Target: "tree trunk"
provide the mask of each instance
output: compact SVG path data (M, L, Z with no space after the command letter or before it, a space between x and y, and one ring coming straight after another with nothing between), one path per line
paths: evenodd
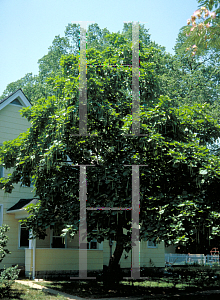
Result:
M112 256L109 261L109 269L113 270L115 266L116 267L117 267L119 263L121 257L124 249L123 240L123 224L122 220L123 216L124 215L118 214L118 220L116 236L116 247L114 252Z
M116 247L114 253L110 259L109 262L109 268L110 270L114 270L119 264L120 259L122 255L124 249L123 244L122 244L118 242L116 242Z
M118 218L118 222L116 238L116 247L114 252L112 256L109 261L109 265L106 271L105 282L108 287L115 287L115 283L117 285L121 279L122 277L120 269L119 261L120 261L124 248L123 239L123 231L122 222L121 218L123 218L123 216L119 214Z

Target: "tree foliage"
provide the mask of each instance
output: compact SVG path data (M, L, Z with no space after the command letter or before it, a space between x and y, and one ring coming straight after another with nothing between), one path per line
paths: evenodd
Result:
M144 27L140 27L140 77L139 82L141 110L141 133L146 135L139 137L125 134L131 134L132 120L131 110L132 78L131 62L132 58L132 45L131 24L125 24L122 33L111 33L106 29L101 30L96 23L89 27L87 38L87 66L88 130L90 135L82 137L76 136L79 132L79 25L69 24L66 29L64 38L56 36L46 56L39 60L39 75L34 77L30 74L17 83L10 84L5 94L14 89L19 82L35 104L30 108L26 108L21 112L33 126L15 140L6 142L0 152L0 164L13 169L12 173L6 178L1 180L0 186L7 192L12 192L14 183L20 183L29 186L33 177L35 184L35 196L40 199L39 204L29 208L30 216L25 222L28 228L34 229L35 235L43 238L47 227L61 222L73 236L78 229L79 223L79 164L93 165L87 168L88 207L131 207L131 168L124 165L146 165L140 168L140 238L146 240L166 241L166 243L190 240L195 230L202 231L204 226L208 229L211 238L219 232L220 200L217 192L219 187L219 158L210 148L214 145L220 134L215 105L219 100L219 63L214 52L203 56L202 60L188 56L182 47L187 39L183 29L178 36L175 56L166 53L162 47L151 43L148 32ZM120 259L122 251L131 249L131 215L129 211L88 211L87 215L88 229L88 241L95 237L100 242L106 239L117 240L116 264ZM66 161L68 156L72 163Z
M21 182L26 185L30 185L30 180L34 177L35 187L35 196L40 198L39 205L29 207L30 216L25 222L28 228L33 228L35 235L45 237L45 227L62 222L72 235L78 230L79 220L79 164L93 165L87 169L87 206L96 207L131 207L131 168L124 165L146 165L140 168L140 238L146 240L164 240L168 243L188 240L195 229L200 230L203 225L210 228L210 236L219 233L220 200L218 192L220 171L219 166L219 158L211 153L209 148L220 135L220 128L216 119L210 115L210 104L202 103L180 104L181 92L175 97L174 92L176 88L167 88L167 93L174 96L172 100L168 95L160 96L165 90L168 73L162 72L163 66L170 71L168 64L175 64L171 57L165 55L161 49L153 48L150 44L140 41L140 75L141 131L145 136L128 136L131 132L132 121L131 108L131 94L132 72L130 67L119 65L131 63L131 42L122 34L106 34L106 47L99 49L92 47L87 49L87 87L88 109L88 136L76 136L79 132L79 55L73 53L61 57L59 71L50 75L46 80L53 90L53 95L38 100L33 107L23 109L22 113L32 124L31 128L14 140L5 142L0 154L0 163L7 168L13 168L11 175L1 181L1 187L7 192L11 192L15 183ZM131 216L129 211L89 211L88 216L88 241L95 237L100 242L106 239L112 239L117 241L116 263L120 260L122 250L131 250ZM178 77L179 85L184 83ZM72 163L66 161L68 156ZM188 94L190 100L192 95Z
M80 48L80 25L71 23L66 26L63 38L59 35L54 38L51 45L48 50L48 53L38 60L39 71L37 75L33 75L32 73L28 73L22 78L7 85L7 86L0 98L1 100L10 94L21 88L33 105L38 99L54 95L53 86L50 85L50 79L48 82L48 78L58 76L61 70L60 63L62 55L72 54L75 55L79 54ZM131 41L132 39L132 25L125 23L120 38L117 34L111 33L107 28L101 29L96 22L95 24L88 25L87 36L87 48L93 48L101 51L110 46L116 46L123 42L125 38ZM150 43L150 37L147 30L145 29L143 25L140 25L140 38L145 46Z
M184 47L188 54L194 56L203 54L209 52L210 50L219 51L220 49L219 37L220 37L220 0L198 0L199 8L193 14L190 19L187 20L187 26L183 27L183 31L187 38L184 43Z

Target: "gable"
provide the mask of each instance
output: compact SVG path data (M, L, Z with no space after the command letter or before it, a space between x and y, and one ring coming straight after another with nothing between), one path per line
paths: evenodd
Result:
M20 133L25 132L26 132L27 128L29 128L31 124L27 121L27 119L21 116L20 111L23 107L31 106L31 104L28 100L24 94L21 89L20 89L15 92L4 99L0 101L0 143L4 143L2 142L5 141L11 140L17 137Z
M31 106L31 104L21 89L19 89L5 98L1 100L0 101L0 111L5 107L10 104L13 105L21 106L26 107Z

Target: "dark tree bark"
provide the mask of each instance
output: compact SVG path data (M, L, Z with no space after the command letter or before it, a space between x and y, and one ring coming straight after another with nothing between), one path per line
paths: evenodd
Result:
M124 249L123 236L123 220L122 222L123 215L119 214L118 215L118 223L117 227L116 242L116 247L114 252L112 256L109 261L109 268L112 269L118 265Z
M124 248L123 229L122 225L122 221L123 215L119 214L118 217L118 222L116 238L116 247L112 256L109 261L109 264L107 272L107 277L106 279L108 283L108 286L113 286L116 284L118 284L121 278L120 266L119 264Z

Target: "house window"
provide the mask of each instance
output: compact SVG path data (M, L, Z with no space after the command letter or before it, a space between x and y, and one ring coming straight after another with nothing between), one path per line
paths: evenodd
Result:
M157 244L154 242L150 240L147 242L147 247L150 248L157 248Z
M19 231L19 247L24 248L28 248L29 246L29 231L26 227L25 225L20 224Z
M3 166L0 166L0 178L4 177L4 170Z
M63 227L61 225L57 225L57 223L53 228L52 230L51 228L51 248L65 248L67 244L66 241L66 237L59 236L63 233L62 232Z
M22 106L21 102L17 99L13 100L10 104L17 105L18 106Z
M98 240L94 239L93 240L87 243L87 249L98 249L98 246L97 241Z
M30 186L24 185L26 184L21 184L22 187L29 187L33 188L34 186L34 182L32 181L34 181L32 177L30 180ZM21 179L22 181L22 176Z

